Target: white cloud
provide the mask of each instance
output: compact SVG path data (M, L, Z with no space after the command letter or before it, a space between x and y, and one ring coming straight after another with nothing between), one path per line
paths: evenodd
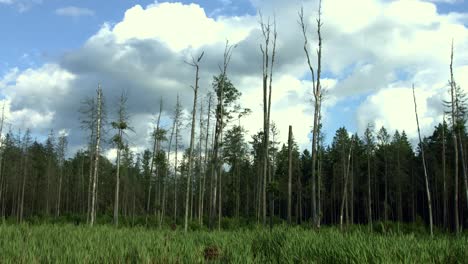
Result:
M252 28L246 27L244 22L239 18L220 18L216 20L207 17L203 8L196 4L185 5L180 3L156 3L144 9L139 5L134 6L125 12L125 16L122 22L116 24L112 31L118 42L122 43L131 39L156 39L164 43L173 50L177 52L190 47L197 48L222 42L228 39L234 44L246 38Z
M58 15L63 16L77 17L86 16L94 16L95 12L93 10L86 8L77 7L73 6L66 6L68 7L64 7L56 9L55 13Z

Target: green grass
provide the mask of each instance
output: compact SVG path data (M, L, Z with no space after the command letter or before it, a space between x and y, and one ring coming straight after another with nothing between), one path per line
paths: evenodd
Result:
M149 229L141 227L127 228L115 228L111 226L97 226L92 228L85 226L61 225L5 225L0 225L0 263L206 263L206 255L210 255L213 263L424 263L468 263L468 239L467 235L458 237L440 234L432 239L426 235L402 234L385 234L367 233L364 227L355 227L344 233L334 228L324 228L318 231L297 227L291 228L280 226L271 231L259 228L230 231L192 231L186 234L182 231Z

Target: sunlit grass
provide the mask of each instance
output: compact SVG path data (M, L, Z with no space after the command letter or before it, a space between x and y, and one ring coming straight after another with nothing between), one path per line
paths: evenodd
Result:
M0 225L0 263L202 263L209 259L222 263L466 263L468 259L468 237L460 236L438 235L433 239L425 235L402 234L384 235L366 233L365 228L357 228L343 233L334 228L324 228L318 231L296 227L292 228L283 226L276 227L271 231L261 228L232 231L192 231L186 234L182 231L148 229L143 227L125 228L115 228L111 226L97 226L93 227L68 225Z

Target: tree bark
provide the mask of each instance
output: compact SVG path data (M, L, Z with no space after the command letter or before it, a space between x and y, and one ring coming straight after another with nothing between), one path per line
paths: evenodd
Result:
M102 90L99 84L97 92L97 116L96 137L95 156L94 167L93 180L92 189L91 210L90 225L93 226L95 221L96 215L97 190L98 172L99 165L100 149L101 130L102 106Z
M300 23L304 39L304 50L306 55L309 68L312 75L313 88L314 102L314 116L312 136L312 165L311 172L312 170L311 183L311 218L314 225L318 225L317 215L316 196L316 180L315 176L316 172L317 154L317 145L319 128L319 119L321 104L321 87L320 83L321 69L321 63L322 45L321 28L322 24L321 19L321 0L319 2L319 7L317 23L318 46L317 57L317 79L315 79L315 72L311 63L308 47L307 29L305 19L304 21L303 7L299 13Z
M430 230L431 238L433 235L433 227L432 208L431 195L430 193L429 184L426 165L425 159L424 148L421 138L417 108L417 107L414 84L413 83L412 89L413 87L413 95L415 110L416 121L417 125L419 142L421 150L423 167L424 171L425 181L426 192L428 203L429 216L430 226Z
M457 112L455 100L456 98L456 84L454 80L453 71L453 39L452 41L451 52L450 73L451 77L450 81L451 103L451 109L452 133L455 159L454 178L454 214L455 230L458 235L460 232L459 217L458 198L458 187L459 161L458 152L457 127L457 121L456 112Z
M120 180L120 171L121 151L121 142L119 142L117 148L116 176L116 186L115 193L114 212L114 222L115 226L118 226L119 206L119 200ZM122 130L120 129L119 128L118 133L120 140L122 139Z
M288 145L288 210L287 215L288 223L291 224L291 219L292 193L292 135L292 127L290 124L289 128Z
M343 220L344 208L347 197L347 192L348 192L347 188L348 182L351 156L353 144L352 140L351 143L348 155L347 163L344 175L344 184L343 193L340 210L340 229L343 230Z
M197 98L198 94L199 70L199 64L204 54L203 52L196 61L193 57L193 61L190 65L196 68L195 85L193 88L194 94L192 114L191 134L189 151L188 164L188 171L186 187L185 213L184 231L187 232L188 228L189 206L190 185L191 181L192 174L193 158L193 150L195 133L196 115Z

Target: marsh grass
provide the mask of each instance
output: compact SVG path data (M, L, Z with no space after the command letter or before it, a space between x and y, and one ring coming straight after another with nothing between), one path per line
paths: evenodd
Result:
M297 227L278 226L271 231L263 228L241 229L234 231L215 231L211 232L204 230L192 231L186 234L180 230L146 228L142 227L118 228L104 225L91 228L87 226L61 225L16 225L2 224L0 228L0 263L464 263L468 262L468 239L466 235L457 237L439 234L433 239L423 234L384 234L368 233L364 227L358 227L342 232L334 228L324 228L320 230L314 230Z

